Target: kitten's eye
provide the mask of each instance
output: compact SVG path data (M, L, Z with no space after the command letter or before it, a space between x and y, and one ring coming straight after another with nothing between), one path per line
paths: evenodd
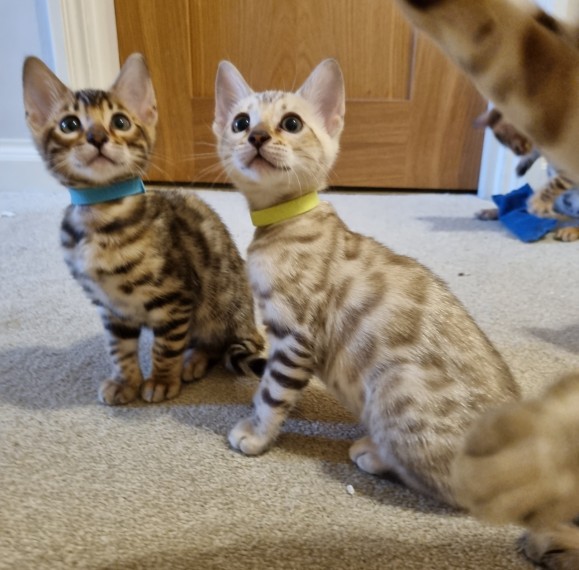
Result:
M125 131L129 130L131 127L131 122L127 116L121 113L117 113L112 116L111 122L111 127L116 130Z
M63 133L68 134L78 131L82 129L82 124L79 118L73 115L69 115L62 119L59 125L60 129Z
M284 117L280 123L280 127L284 130L290 133L296 133L302 130L303 126L303 122L299 116L292 114Z
M240 113L242 114L237 115L233 121L232 126L232 130L236 133L244 131L248 129L250 125L250 120L249 116L245 113Z

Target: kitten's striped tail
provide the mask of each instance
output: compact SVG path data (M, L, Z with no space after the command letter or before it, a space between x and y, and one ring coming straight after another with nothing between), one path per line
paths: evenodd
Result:
M260 378L264 372L267 360L262 352L263 348L263 344L257 343L253 340L249 339L244 339L231 344L227 349L225 355L225 364L226 368L235 373L241 375L245 375Z

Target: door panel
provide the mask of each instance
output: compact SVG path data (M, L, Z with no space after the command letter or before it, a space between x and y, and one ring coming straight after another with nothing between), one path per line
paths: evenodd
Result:
M332 185L352 187L426 189L474 189L477 183L483 134L472 129L472 119L485 109L485 103L466 79L425 38L414 33L391 0L196 0L115 0L120 53L123 60L135 50L146 54L157 93L160 116L158 145L150 179L160 181L197 182L225 182L215 156L215 141L210 127L213 119L215 74L219 60L228 58L237 66L254 89L297 89L318 62L327 57L338 58L345 76L347 99L346 124L342 138L342 151L331 180Z

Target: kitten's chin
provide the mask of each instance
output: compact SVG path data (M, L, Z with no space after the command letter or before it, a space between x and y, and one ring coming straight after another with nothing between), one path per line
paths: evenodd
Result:
M240 162L236 165L231 173L231 177L237 185L242 186L248 185L253 186L264 186L277 185L288 179L288 171L277 167L262 157L258 156L251 160L247 165Z

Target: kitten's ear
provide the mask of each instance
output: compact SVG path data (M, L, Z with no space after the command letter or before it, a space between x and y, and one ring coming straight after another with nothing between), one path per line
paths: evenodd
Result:
M37 131L44 126L57 105L67 98L72 93L40 59L31 56L26 58L23 67L23 86L24 104L27 121L33 131Z
M233 64L224 60L219 63L216 79L215 90L216 107L215 105L215 117L213 125L214 132L217 134L222 132L229 119L229 115L233 106L242 99L252 94L253 90L249 86L241 74Z
M326 59L317 66L296 93L314 105L317 111L323 119L328 133L333 137L338 136L343 128L345 109L345 92L343 76L338 62L334 59Z
M133 53L126 60L115 82L110 90L124 105L142 121L149 126L155 126L158 117L156 99L154 89L147 65L142 54L138 53Z

